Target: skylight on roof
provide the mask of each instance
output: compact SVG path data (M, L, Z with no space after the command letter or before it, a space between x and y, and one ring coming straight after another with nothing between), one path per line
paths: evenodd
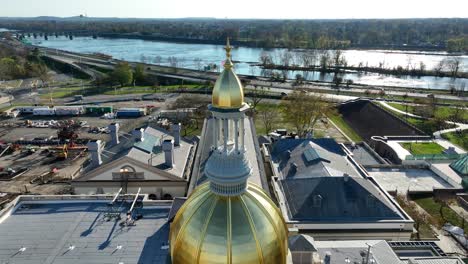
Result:
M316 152L316 150L312 148L309 148L303 152L303 154L307 162L311 162L319 160L321 160L321 159L320 155Z

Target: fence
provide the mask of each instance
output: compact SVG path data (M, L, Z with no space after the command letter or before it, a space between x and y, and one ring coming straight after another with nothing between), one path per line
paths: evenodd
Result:
M407 155L405 158L405 160L455 160L459 159L463 157L468 154L432 154L430 155L424 154L420 155Z

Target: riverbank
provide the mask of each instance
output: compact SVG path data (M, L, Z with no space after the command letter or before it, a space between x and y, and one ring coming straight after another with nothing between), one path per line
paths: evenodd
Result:
M396 76L399 77L405 76L412 77L418 77L429 76L443 78L443 77L454 78L468 78L468 72L458 72L454 73L446 72L437 72L432 70L418 69L406 69L400 66L392 69L373 67L356 67L352 66L332 67L328 66L324 67L317 65L306 67L295 65L287 65L265 64L255 64L263 69L276 70L299 71L319 72L324 73L344 73L348 72L365 73L376 73Z

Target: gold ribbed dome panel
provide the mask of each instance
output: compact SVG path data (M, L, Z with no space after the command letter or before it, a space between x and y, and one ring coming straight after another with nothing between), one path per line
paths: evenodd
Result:
M238 196L229 197L216 195L209 189L209 183L205 183L196 189L178 212L171 226L170 238L172 264L207 263L234 264L263 263L286 263L287 247L287 228L279 210L261 188L249 183L246 192Z
M212 101L213 106L220 108L238 108L242 107L244 100L244 95L242 85L237 75L233 72L232 68L225 68L221 74L218 78L216 82L213 90Z

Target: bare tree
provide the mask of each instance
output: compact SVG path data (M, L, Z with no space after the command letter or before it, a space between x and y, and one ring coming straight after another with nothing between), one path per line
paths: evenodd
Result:
M433 69L436 74L439 75L441 74L445 66L445 60L440 60L442 61L438 61L440 62L436 64Z
M178 58L174 56L170 56L169 58L168 56L168 60L170 67L172 67L174 72L177 72L177 68L179 67L179 62Z
M457 57L447 60L447 66L452 76L452 77L456 77L458 74L460 68L462 64L461 59L458 57Z
M194 61L195 66L199 72L200 70L201 72L202 66L202 62L201 58L195 58Z
M304 137L306 133L313 129L316 123L320 118L324 116L329 109L329 104L323 100L322 96L315 95L302 91L296 89L291 93L284 99L282 101L280 105L283 118L285 120L295 127L296 131L300 137Z
M269 89L269 87L266 87L257 85L253 85L253 90L251 90L251 94L250 98L252 111L255 113L258 105L265 97Z
M293 56L292 55L289 51L285 50L281 53L280 54L280 61L282 66L286 66L286 67L290 65L292 61Z
M273 128L275 124L279 121L280 117L278 108L263 108L259 110L258 109L258 114L257 116L261 121L264 126L265 130L265 133L268 134Z
M158 57L157 55L154 59L154 62L155 64L160 65L162 61L162 57L158 55Z
M259 60L262 65L264 65L264 66L273 64L273 60L271 56L268 52L264 51L262 51L262 53L260 55Z

